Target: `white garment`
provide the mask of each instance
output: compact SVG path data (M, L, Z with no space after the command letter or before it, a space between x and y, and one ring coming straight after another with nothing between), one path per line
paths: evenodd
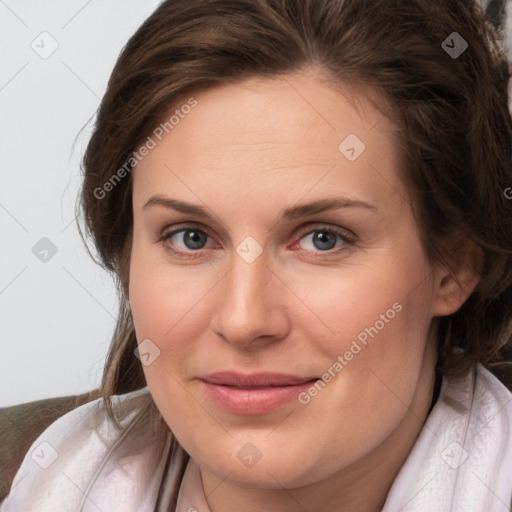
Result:
M132 430L121 445L114 451L114 446L120 435L104 411L101 398L72 410L51 424L30 447L14 479L10 493L0 507L0 512L153 512L154 504L163 473L165 459L162 444L150 439L146 430ZM149 389L144 388L135 392L115 397L114 409L126 408L134 411L123 424L129 423ZM104 459L111 449L113 456L103 465ZM98 479L94 482L95 473L99 473Z
M511 511L512 485L512 393L488 371L479 365L474 396L472 374L460 378L444 378L439 397L405 463L393 484L382 512L507 512ZM102 462L120 435L101 408L101 399L72 410L48 427L32 445L15 477L11 492L0 508L0 512L62 512L66 511L123 512L153 512L169 448L168 442L150 440L144 431L133 429L115 451L109 461L101 468ZM204 496L198 465L190 459L181 487L176 512L188 512L192 506L199 512L210 512ZM146 388L116 398L117 406L135 410L139 401L150 391ZM91 481L100 468L99 476L92 485Z
M427 511L462 512L509 512L512 508L512 393L492 374L480 366L477 373L475 393L472 393L473 377L469 375L462 379L443 379L440 395L405 463L402 467L393 484L382 512L423 512Z

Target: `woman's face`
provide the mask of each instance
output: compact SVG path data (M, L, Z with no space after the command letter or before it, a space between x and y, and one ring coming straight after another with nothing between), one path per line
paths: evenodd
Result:
M131 308L148 386L165 420L187 452L197 460L203 470L221 479L264 488L298 487L326 479L345 470L370 472L397 457L405 457L422 425L431 401L435 358L431 321L439 311L436 277L426 261L408 199L408 191L400 179L398 151L391 139L392 123L368 105L367 111L358 113L344 96L305 72L279 80L261 79L210 89L180 103L172 127L166 129L134 171L133 196L134 225L129 288Z

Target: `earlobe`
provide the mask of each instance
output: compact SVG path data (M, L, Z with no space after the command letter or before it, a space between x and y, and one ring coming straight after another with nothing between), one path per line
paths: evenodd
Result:
M435 316L446 316L455 313L463 304L475 289L480 280L483 263L483 252L474 242L467 240L454 251L451 254L449 262L451 269L446 266L438 267L434 273L436 277L435 285L436 287L436 296L432 313Z

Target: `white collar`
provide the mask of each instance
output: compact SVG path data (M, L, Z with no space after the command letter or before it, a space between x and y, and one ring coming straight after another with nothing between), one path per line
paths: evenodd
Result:
M512 487L512 393L491 373L479 365L475 375L470 373L461 378L444 378L439 398L427 419L414 446L394 482L382 512L424 512L447 512L507 512L511 509Z

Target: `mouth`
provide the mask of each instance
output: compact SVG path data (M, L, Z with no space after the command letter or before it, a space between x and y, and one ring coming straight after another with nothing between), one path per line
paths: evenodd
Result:
M277 373L242 374L237 372L225 371L199 377L203 388L209 399L222 409L231 413L243 415L258 415L267 414L280 408L297 398L300 393L304 391L317 381L318 377L290 375Z

